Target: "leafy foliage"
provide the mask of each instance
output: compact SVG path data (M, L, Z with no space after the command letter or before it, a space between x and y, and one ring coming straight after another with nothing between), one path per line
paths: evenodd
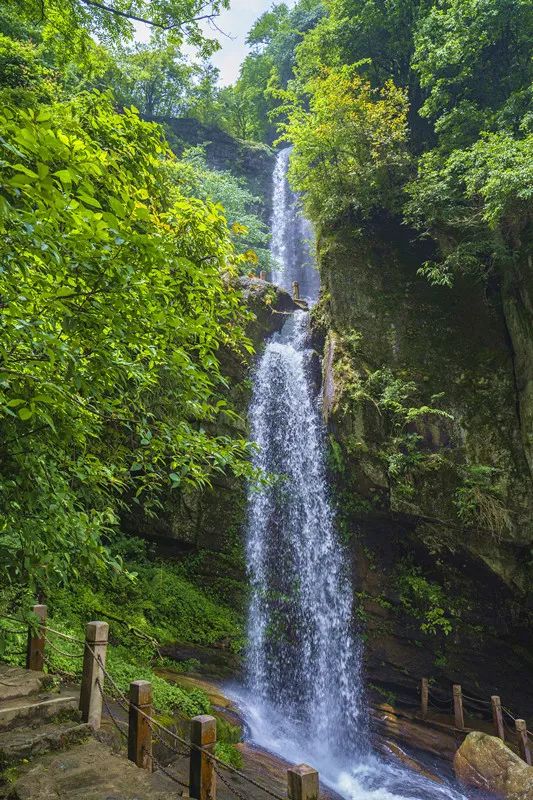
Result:
M420 628L424 633L449 635L453 630L454 609L450 608L443 590L439 584L428 580L423 576L420 567L408 566L401 571L398 577L397 584L400 594L400 600L405 609L411 614L421 620Z
M49 41L55 39L57 50L66 46L68 50L81 54L92 34L108 45L121 40L131 40L135 31L134 23L141 21L170 38L174 42L180 44L185 41L201 49L207 54L217 49L218 43L205 38L200 24L203 19L211 18L228 6L228 0L212 0L207 4L200 0L143 0L107 2L102 3L91 0L49 0L43 5L37 0L13 0L13 6L29 21L42 20L44 24L44 37Z
M287 113L288 122L282 126L283 138L294 144L290 170L290 177L296 188L303 192L306 208L313 219L333 219L348 211L356 211L362 218L380 206L393 206L396 202L396 182L407 164L406 141L406 101L404 93L389 81L378 94L372 91L370 84L359 75L355 67L343 67L325 70L308 81L300 88L296 81L280 94L285 101L282 110Z
M203 486L212 474L232 465L241 472L248 445L209 432L220 415L231 414L219 392L224 385L217 359L218 347L247 347L239 298L222 276L233 272L237 262L221 208L181 195L173 179L173 158L156 126L141 122L135 112L115 113L109 97L90 92L68 102L34 108L4 107L0 119L3 157L0 208L2 234L0 388L2 439L2 567L5 580L38 583L74 575L89 558L104 559L99 534L116 524L119 498L133 495L147 505L160 487Z
M242 256L241 267L244 272L258 264L265 271L271 268L272 260L268 246L270 239L268 227L258 215L258 209L262 199L253 196L243 180L236 177L227 171L211 169L207 166L204 149L200 147L190 148L183 153L183 166L187 184L186 193L191 195L222 206L230 228L233 243L238 254ZM186 171L187 166L192 169Z

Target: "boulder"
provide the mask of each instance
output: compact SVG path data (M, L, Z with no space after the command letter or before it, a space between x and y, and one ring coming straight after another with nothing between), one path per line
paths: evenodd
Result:
M454 759L454 767L457 778L465 784L490 792L507 800L533 800L533 767L529 766L517 755L506 746L500 739L481 732L472 732L466 738L456 753Z

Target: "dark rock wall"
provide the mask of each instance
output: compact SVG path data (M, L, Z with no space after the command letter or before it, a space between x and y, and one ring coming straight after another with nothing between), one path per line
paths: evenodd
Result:
M338 513L338 525L352 552L357 598L356 616L366 639L367 679L384 693L415 702L418 679L427 675L447 691L452 682L462 683L466 691L485 698L496 692L519 714L533 714L533 692L529 678L533 664L533 599L530 591L533 557L532 486L523 431L524 410L516 386L516 358L503 306L501 286L458 282L453 289L431 287L416 271L428 256L414 242L414 234L394 221L382 219L370 224L363 233L350 222L319 237L319 255L324 297L314 313L317 338L324 341L323 374L324 412L328 423L331 471Z
M158 118L153 120L163 125L172 148L178 155L188 146L205 146L207 163L211 168L230 172L236 176L245 179L250 191L259 198L261 215L266 223L270 222L272 206L272 175L275 159L275 152L267 145L239 140L215 126L207 126L192 118Z

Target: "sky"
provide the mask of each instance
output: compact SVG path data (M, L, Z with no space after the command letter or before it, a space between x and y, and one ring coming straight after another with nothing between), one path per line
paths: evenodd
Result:
M218 27L228 35L224 36L210 27L208 23L204 23L204 32L211 38L217 38L221 44L221 48L211 59L214 65L220 69L220 84L225 85L233 83L238 77L240 65L244 59L248 51L245 41L248 32L257 18L272 6L273 0L231 0L231 5L229 9L223 11L215 21ZM150 37L148 27L139 23L136 27L136 40L141 41L147 41Z

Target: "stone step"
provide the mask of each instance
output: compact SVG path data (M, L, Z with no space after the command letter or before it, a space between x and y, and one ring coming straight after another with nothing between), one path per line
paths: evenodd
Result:
M6 797L10 800L49 800L56 798L63 800L177 800L182 797L181 789L169 779L164 776L151 774L137 767L122 756L112 754L107 747L94 739L60 753L49 753L41 758L37 764L28 766L7 792Z
M17 666L0 663L0 702L12 699L26 697L42 693L51 687L53 680L50 676L42 672L27 670Z
M79 695L71 692L60 691L56 694L33 695L28 697L11 699L0 702L0 731L21 726L39 720L49 720L61 714L70 718L78 716Z
M0 732L0 769L18 764L25 759L34 758L50 751L61 750L79 743L89 737L92 733L91 727L87 724L82 724L72 721L56 723L56 722L42 724L32 727L25 726Z

